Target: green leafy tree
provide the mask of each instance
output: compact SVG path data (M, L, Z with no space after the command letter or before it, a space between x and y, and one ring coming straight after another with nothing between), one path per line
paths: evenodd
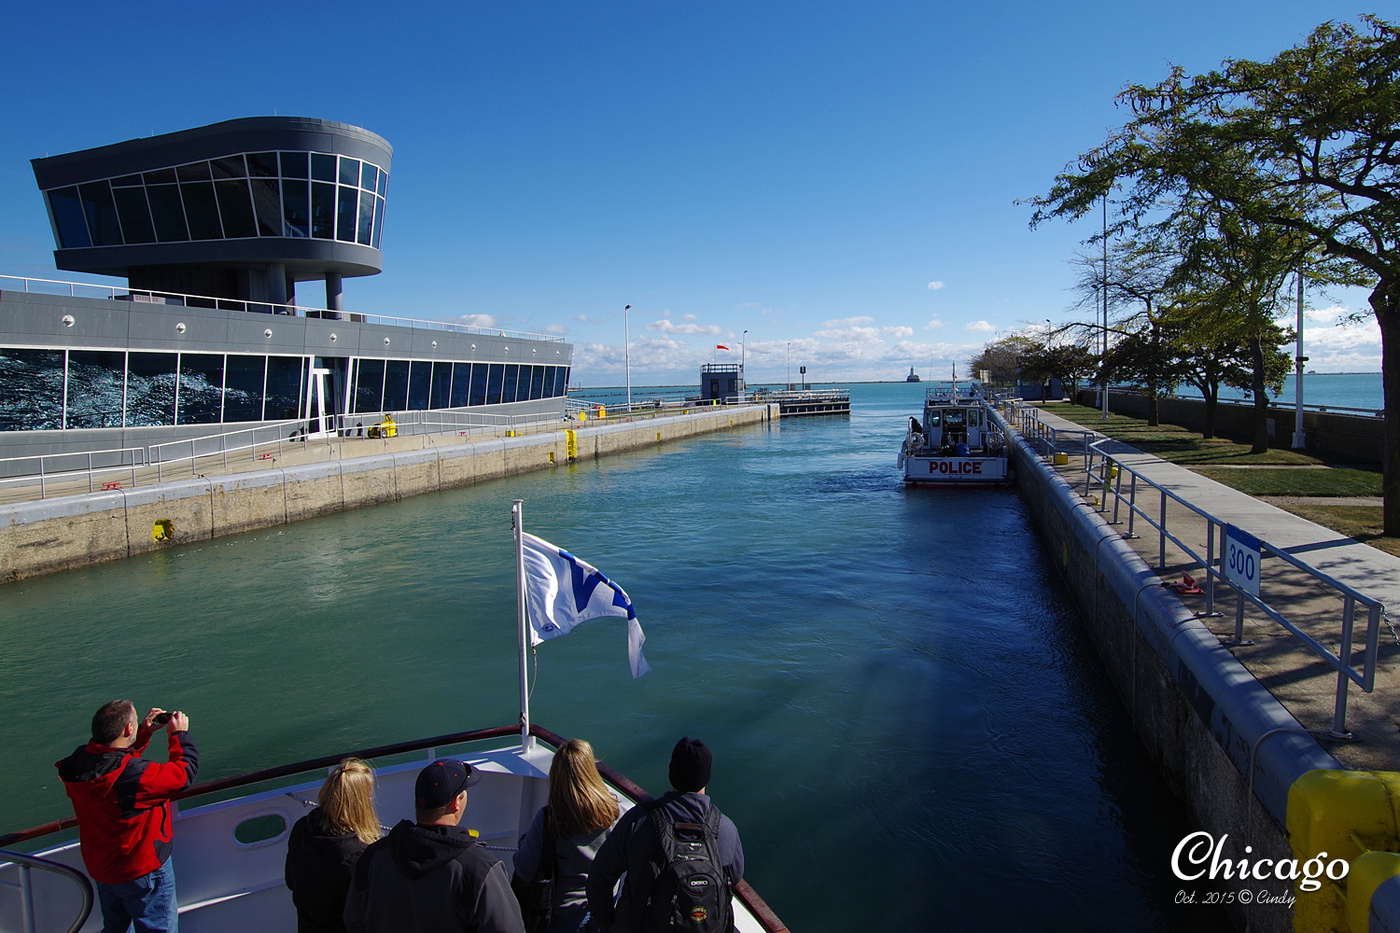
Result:
M1153 426L1160 424L1160 398L1169 393L1183 380L1182 366L1179 345L1175 340L1174 328L1168 326L1160 315L1148 321L1142 322L1136 330L1120 331L1118 338L1109 351L1107 363L1111 383L1137 385L1148 402L1148 424Z
M1182 380L1196 388L1204 400L1204 424L1202 433L1205 438L1215 438L1219 396L1222 387L1245 389L1253 384L1252 356L1239 318L1228 314L1227 299L1201 292L1188 292L1180 297L1171 310L1171 326L1180 358L1179 371ZM1268 357L1271 367L1268 373L1269 386L1281 386L1288 362L1287 356L1276 348Z
M1302 43L1264 62L1226 61L1221 68L1189 79L1178 66L1156 86L1129 86L1120 96L1135 118L1059 176L1048 194L1036 200L1032 226L1054 216L1082 217L1118 186L1123 186L1117 228L1137 226L1187 196L1208 196L1250 223L1283 227L1301 234L1327 256L1346 262L1352 275L1371 289L1369 302L1381 330L1386 429L1383 446L1386 535L1400 535L1400 153L1400 29L1378 18L1363 15L1360 28L1332 22L1322 24Z
M1044 344L1026 335L1014 334L987 345L980 354L969 361L969 375L976 377L984 370L989 370L992 385L1014 385L1022 376L1023 367L1038 356L1044 349Z
M1238 214L1228 205L1204 203L1185 216L1184 259L1173 278L1213 292L1212 312L1195 322L1196 327L1241 341L1247 352L1249 380L1247 387L1252 399L1253 423L1252 453L1265 453L1268 448L1268 423L1269 391L1279 392L1288 360L1279 349L1280 343L1294 339L1294 333L1280 329L1274 322L1280 308L1286 279L1299 267L1308 242L1293 230L1268 222L1257 222ZM1285 369L1279 370L1280 358Z

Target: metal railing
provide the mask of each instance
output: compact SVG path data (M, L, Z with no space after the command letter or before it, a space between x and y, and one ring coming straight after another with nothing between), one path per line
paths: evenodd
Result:
M1051 458L1054 454L1062 453L1088 457L1090 444L1103 436L1096 432L1086 428L1064 429L1042 421L1040 417L1041 409L1014 398L1000 400L1005 412L1004 420L1016 428L1029 445L1044 457Z
M219 795L310 773L325 774L325 769L343 760L347 756L343 752L235 776L212 780L194 785L177 794L175 799L188 800L202 796ZM371 761L375 759L427 751L426 760L436 759L439 748L454 748L471 743L508 738L514 739L522 735L519 724L468 731L382 746L351 752L349 756ZM787 928L749 884L741 880L735 886L735 893L759 922L766 933L786 933ZM654 799L644 789L601 760L597 768L605 781L636 804ZM76 818L68 817L31 828L0 835L0 845L11 845L44 837L76 825ZM532 722L528 734L556 749L565 743L562 737ZM75 874L86 884L87 879L74 869L48 862L58 869ZM45 861L31 856L18 857L34 862ZM0 849L0 856L9 857L12 853ZM79 929L80 923L69 932Z
M78 887L82 901L76 919L67 928L68 933L75 933L85 924L91 913L94 900L93 891L90 881L81 871L63 864L23 853L0 849L0 860L11 862L18 869L18 882L13 885L18 888L20 905L20 928L23 933L37 933L32 873L35 869L52 873L70 881ZM11 886L10 882L0 880L0 885Z
M328 416L330 432L315 431L314 420L283 420L238 430L137 447L40 455L0 459L0 490L38 485L41 500L55 494L68 496L85 488L87 492L162 482L185 475L198 476L201 468L226 467L243 459L253 462L278 459L289 450L307 450L318 444L330 447L344 440L365 438L388 417L393 417L396 436L492 434L559 422L559 415L544 412L512 415L437 410L431 411L383 412Z
M436 321L374 314L266 301L259 301L150 290L132 289L125 286L106 285L4 275L0 275L0 282L20 282L20 290L29 293L66 295L70 297L88 297L144 303L153 303L250 313L268 313L402 327L548 342L565 342L564 337L482 327L446 321Z
M1250 593L1227 578L1224 573L1227 530L1232 526L1162 486L1114 454L1100 448L1112 439L1104 438L1088 445L1085 454L1083 495L1088 500L1093 489L1100 489L1097 511L1109 513L1109 497L1112 501L1110 524L1123 524L1120 516L1123 504L1127 506L1126 538L1138 538L1134 525L1139 517L1158 532L1156 571L1166 570L1168 540L1205 571L1206 616L1215 615L1217 582L1235 591L1237 599L1234 637L1226 644L1244 645L1244 607L1246 602L1302 641L1309 650L1338 673L1331 735L1336 738L1348 738L1345 726L1348 683L1355 683L1368 693L1374 691L1383 604L1267 541L1259 540L1261 555L1273 558L1308 576L1313 583L1328 588L1343 601L1338 650L1334 652L1263 597ZM1175 503L1205 523L1205 554L1184 538L1179 522L1175 532L1168 526L1168 503ZM1364 653L1360 670L1353 663L1358 606L1366 616ZM1125 493L1122 487L1126 475L1129 488ZM1139 498L1153 500L1144 507ZM1262 592L1264 574L1259 574Z
M37 455L0 459L0 488L39 485L40 498L47 498L48 487L54 483L86 480L88 492L93 492L98 483L109 484L120 480L102 481L102 476L127 478L134 485L137 470L148 465L148 454L146 448L130 447L90 451Z
M328 432L319 431L315 419L286 420L232 431L137 447L38 455L0 459L0 490L38 486L40 499L86 491L113 490L157 483L185 476L195 477L212 468L227 469L231 463L280 460L288 450L306 451L317 445L335 449L336 456L345 456L344 441L387 437L387 419L393 419L393 437L494 435L559 426L560 415L549 412L509 414L453 410L417 410L327 416ZM700 407L698 401L655 401L605 407L610 418L652 417ZM564 419L575 421L598 416L593 404L570 398L564 399Z

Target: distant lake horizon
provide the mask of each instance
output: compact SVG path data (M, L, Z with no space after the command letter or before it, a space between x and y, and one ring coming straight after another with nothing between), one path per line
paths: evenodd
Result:
M1314 373L1303 374L1304 405L1379 413L1385 406L1381 372L1360 372ZM699 394L699 385L676 384L672 385L633 385L631 391L634 402L647 400L654 397L681 398L687 393ZM627 389L621 386L573 387L569 390L572 397L608 404L619 404L626 396ZM903 383L903 378L881 381L865 381L808 383L813 388L822 388ZM1295 375L1286 376L1282 392L1269 396L1278 404L1292 404L1295 397ZM1249 400L1248 391L1224 387L1218 397L1223 401L1238 402ZM1188 398L1200 398L1200 394L1193 386L1181 385L1174 394ZM749 388L782 388L783 384L753 382ZM943 380L924 380L930 384Z

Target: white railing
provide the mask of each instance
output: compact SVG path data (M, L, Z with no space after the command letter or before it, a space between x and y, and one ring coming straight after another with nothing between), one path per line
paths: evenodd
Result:
M1016 425L1026 442L1048 459L1055 453L1073 450L1084 455L1082 494L1087 501L1095 488L1100 492L1094 507L1112 525L1120 525L1122 506L1127 505L1126 539L1136 539L1135 524L1139 517L1158 532L1156 571L1166 571L1168 540L1205 571L1205 616L1214 616L1217 583L1236 591L1235 635L1226 644L1245 645L1243 612L1246 601L1300 640L1310 651L1338 673L1331 735L1335 738L1349 738L1345 725L1348 684L1355 683L1368 693L1374 690L1384 604L1266 541L1260 541L1261 556L1273 557L1310 578L1312 589L1327 588L1343 603L1337 651L1333 651L1286 614L1283 607L1287 598L1297 593L1297 583L1268 579L1260 569L1260 595L1251 594L1224 577L1224 557L1229 524L1158 484L1118 456L1101 448L1112 440L1087 430L1061 431L1039 420L1039 410L1032 405L1007 405L1008 423ZM1200 545L1187 540L1179 517L1173 531L1167 504L1176 503L1205 524L1205 554L1200 553ZM1359 669L1353 662L1358 606L1365 614L1364 651ZM1140 504L1140 493L1154 508L1155 514ZM1121 489L1126 475L1129 489Z
M436 321L280 303L128 288L124 286L106 285L4 275L0 275L0 282L17 282L25 293L56 294L72 297L89 297L201 307L230 311L272 313L295 316L339 319L353 322L519 339L563 343L563 337L482 327L440 320Z
M74 919L66 929L68 933L76 933L83 927L91 913L94 902L94 893L91 883L84 873L75 868L52 860L10 850L0 850L0 871L12 865L17 868L18 879L14 886L18 889L20 905L20 930L24 933L37 933L33 871L38 870L65 879L77 888L79 899ZM10 886L9 882L0 880L0 885Z
M1293 635L1338 674L1331 734L1337 738L1347 737L1345 723L1348 682L1354 682L1368 693L1374 690L1383 604L1265 540L1259 539L1260 557L1272 557L1308 576L1314 589L1327 588L1343 601L1337 651L1307 633L1277 605L1262 596L1267 578L1259 567L1260 595L1253 594L1229 581L1224 574L1227 532L1232 526L1154 482L1116 455L1099 449L1109 438L1091 444L1085 466L1085 490L1100 487L1099 511L1107 511L1108 497L1113 496L1113 522L1117 524L1121 504L1126 501L1128 508L1127 538L1135 537L1134 520L1139 516L1158 531L1158 571L1166 568L1166 543L1168 539L1206 571L1206 615L1213 615L1217 581L1233 589L1237 597L1234 637L1227 644L1245 644L1243 610L1246 601ZM1168 528L1168 500L1187 509L1206 523L1204 555ZM1357 606L1366 614L1365 646L1360 670L1353 663ZM1156 517L1137 504L1139 483L1156 492ZM1296 591L1296 584L1275 583L1280 592L1275 601ZM1126 498L1121 487L1125 473L1130 477Z
M151 484L217 467L227 468L231 463L279 460L288 450L306 450L315 445L333 446L343 441L371 437L371 428L379 428L392 416L395 436L495 434L560 422L559 415L546 412L513 415L442 410L436 411L381 412L327 417L329 432L318 432L315 420L288 420L232 431L137 447L39 455L0 459L0 490L37 486L40 499L86 491L112 490ZM376 436L389 436L376 430Z

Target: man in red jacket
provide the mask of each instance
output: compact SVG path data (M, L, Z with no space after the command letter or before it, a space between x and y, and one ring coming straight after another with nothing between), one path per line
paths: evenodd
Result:
M132 702L120 699L103 705L92 718L92 740L56 764L77 817L84 863L97 888L104 924L102 933L125 933L134 923L137 931L177 931L177 912L173 867L170 860L173 821L169 799L192 783L198 768L198 752L188 733L188 718L181 712L168 713L155 707L140 721ZM168 734L168 762L147 761L141 754L162 722Z

